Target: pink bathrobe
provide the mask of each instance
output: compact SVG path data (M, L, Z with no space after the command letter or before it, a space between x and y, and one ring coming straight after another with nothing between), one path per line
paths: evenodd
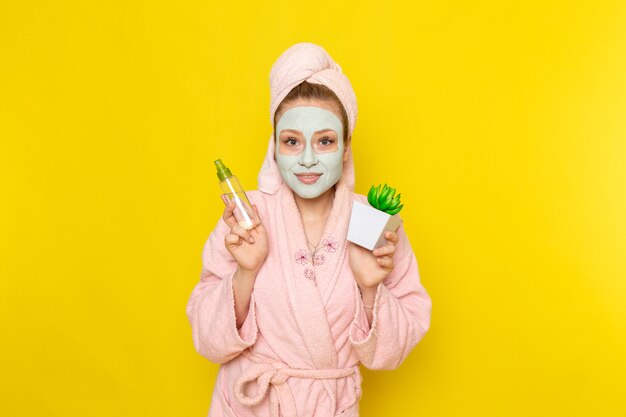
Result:
M352 153L345 164L341 180L337 184L332 209L322 237L322 247L313 258L309 252L302 221L291 190L282 181L274 159L274 138L272 134L265 160L259 176L259 189L247 192L252 203L257 205L269 239L269 253L256 279L247 316L239 331L236 327L232 278L238 264L225 248L224 237L230 230L221 217L204 246L200 281L194 288L187 306L187 314L192 327L193 341L197 351L212 362L221 364L212 398L209 417L238 416L303 417L358 416L358 403L361 396L360 363L370 369L396 369L427 331L430 325L431 299L420 281L416 259L402 224L397 231L399 239L394 256L394 269L378 287L374 303L372 326L368 324L360 293L349 264L346 236L353 200L367 202L367 197L354 193L354 175Z

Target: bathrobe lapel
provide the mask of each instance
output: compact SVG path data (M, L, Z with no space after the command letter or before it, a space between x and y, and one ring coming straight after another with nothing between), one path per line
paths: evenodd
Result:
M311 257L300 214L294 199L293 192L283 181L274 158L274 132L269 139L267 152L258 177L258 189L263 192L275 196L277 202L272 221L275 226L280 260L290 305L303 341L311 361L311 366L320 369L337 368L337 354L326 313L329 298L332 293L347 255L347 231L354 194L355 177L351 146L348 149L348 159L344 164L341 178L337 184L333 206L322 237L321 248L316 251L317 257ZM336 405L336 380L322 380L333 405L333 412Z
M278 229L278 238L279 255L284 272L285 283L288 289L289 299L300 332L314 367L319 368L335 368L337 364L336 352L325 310L325 306L336 281L346 253L346 238L352 194L340 181L337 185L333 206L321 241L315 256L311 256L299 210L296 205L292 190L285 184L281 185L277 193L278 201L274 222Z
M353 193L348 190L344 183L341 180L337 185L333 206L323 233L319 246L313 259L314 267L316 273L317 283L324 306L327 306L331 294L339 278L340 271L347 255L347 243L346 239L353 198Z

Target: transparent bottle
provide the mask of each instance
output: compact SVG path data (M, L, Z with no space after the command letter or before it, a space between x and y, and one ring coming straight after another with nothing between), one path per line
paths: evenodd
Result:
M239 225L246 230L250 230L260 223L253 210L252 206L237 177L231 173L230 169L225 166L221 159L214 161L217 171L217 175L220 181L219 185L222 191L221 198L227 207L231 201L235 202L236 206L233 214Z

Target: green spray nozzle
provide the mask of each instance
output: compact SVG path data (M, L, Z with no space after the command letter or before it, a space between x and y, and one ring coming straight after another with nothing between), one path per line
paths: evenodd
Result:
M225 166L221 159L218 159L214 161L214 162L217 169L217 175L220 181L222 181L232 176L230 169Z

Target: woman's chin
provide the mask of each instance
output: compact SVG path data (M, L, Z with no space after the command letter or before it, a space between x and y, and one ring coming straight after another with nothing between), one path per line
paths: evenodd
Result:
M335 184L324 191L320 193L318 192L296 192L296 191L292 189L292 191L300 197L307 200L313 201L318 200L322 200L332 195L335 189Z

